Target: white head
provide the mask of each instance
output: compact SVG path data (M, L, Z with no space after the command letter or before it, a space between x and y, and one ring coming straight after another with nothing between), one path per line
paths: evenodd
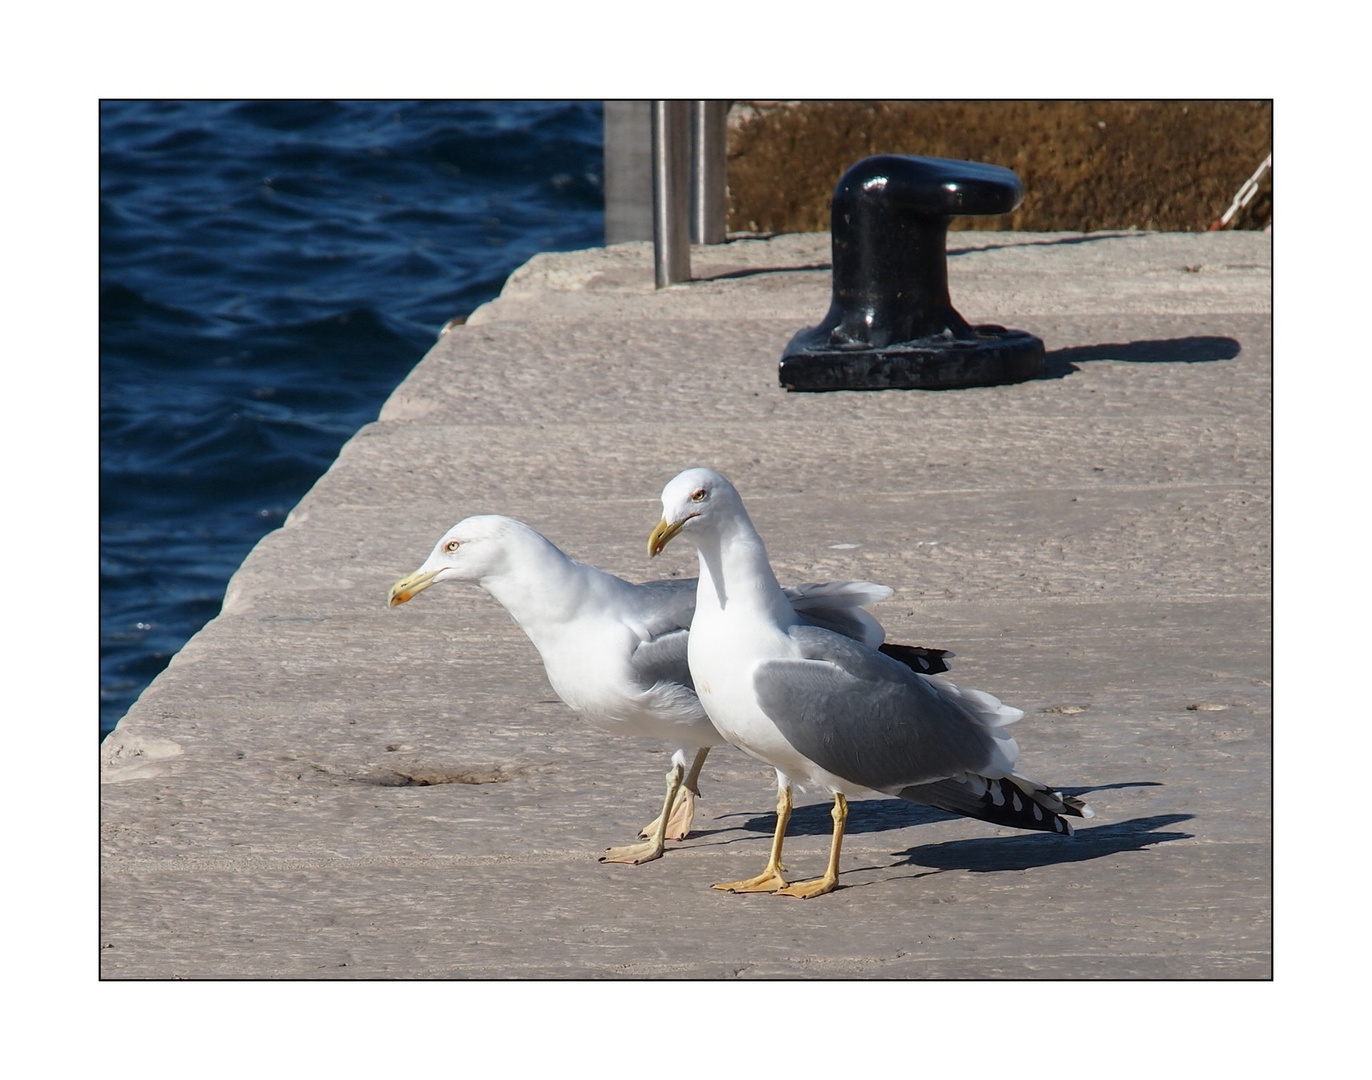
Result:
M542 538L530 527L514 519L496 515L482 515L467 518L455 525L444 534L420 568L395 583L389 592L389 606L393 607L406 602L419 592L438 582L455 581L478 583L489 576L503 572L509 565L511 550L532 539L536 542Z
M717 528L723 523L738 520L749 521L741 499L733 485L722 475L708 468L691 468L680 473L667 484L662 493L663 517L648 539L649 557L659 554L670 540L681 532Z

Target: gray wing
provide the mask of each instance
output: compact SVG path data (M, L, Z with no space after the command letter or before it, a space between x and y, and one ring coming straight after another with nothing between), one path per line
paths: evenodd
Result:
M754 686L761 708L795 749L825 770L865 787L894 793L902 788L969 773L994 773L1012 765L1018 748L996 728L1020 715L991 698L918 675L893 659L820 628L798 625L787 631L801 647L804 659L763 661L754 673Z
M647 582L635 586L641 609L641 615L650 633L667 632L677 629L689 629L694 613L696 603L698 578L684 579L666 579Z
M688 631L695 610L697 579L667 579L643 583L635 588L641 602L641 628L649 634L648 639L640 642L630 658L630 665L636 678L645 689L661 681L681 684L694 690L687 660Z
M645 689L658 682L673 682L694 689L687 658L688 629L678 629L639 644L630 658L630 666L636 678Z

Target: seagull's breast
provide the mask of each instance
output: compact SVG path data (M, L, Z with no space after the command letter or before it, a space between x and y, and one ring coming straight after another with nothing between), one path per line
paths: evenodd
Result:
M722 736L734 746L770 762L773 754L794 753L758 704L753 682L756 665L763 660L793 654L794 646L774 624L750 618L743 612L725 614L708 608L697 612L688 643L690 670L700 702Z
M542 647L541 652L549 680L559 697L571 708L590 714L613 714L620 711L640 691L633 684L627 660L636 641L626 627L618 623L588 621L573 626Z

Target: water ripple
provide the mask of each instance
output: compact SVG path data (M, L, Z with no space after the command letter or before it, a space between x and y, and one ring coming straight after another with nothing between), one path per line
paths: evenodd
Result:
M101 733L105 734L187 638L218 612L227 580L256 541L283 518L431 344L442 324L492 298L509 272L539 250L567 250L602 243L601 124L599 102L290 102L103 102L101 107L100 266Z

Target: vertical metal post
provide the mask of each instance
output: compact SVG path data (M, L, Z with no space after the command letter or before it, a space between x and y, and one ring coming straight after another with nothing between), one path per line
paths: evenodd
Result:
M719 244L725 242L727 209L726 162L727 139L726 124L729 102L721 100L692 102L691 219L691 241L697 244Z
M655 283L658 288L690 279L690 104L686 101L654 101L652 105L653 224Z

